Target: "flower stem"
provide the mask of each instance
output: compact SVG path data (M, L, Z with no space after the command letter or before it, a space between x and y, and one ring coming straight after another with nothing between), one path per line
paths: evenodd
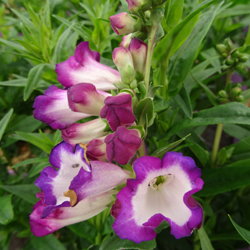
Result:
M211 160L211 166L214 167L216 162L218 151L221 139L221 137L223 129L223 124L218 124L217 127L214 141L212 153ZM227 69L226 86L231 82L232 73L232 70L229 68Z
M218 124L217 127L214 141L213 148L212 152L211 161L212 166L214 166L216 161L218 151L220 143L222 131L223 129L223 124Z
M166 73L168 68L169 60L168 58L166 61L165 57L162 61L161 59L161 64L160 68L161 66L160 77L160 83L163 87L163 97L166 99L168 99L168 82L166 78Z
M149 84L150 76L151 64L152 58L154 47L155 36L157 29L157 25L153 24L151 27L148 40L147 58L146 61L145 76L144 80L145 82L146 92L148 93Z

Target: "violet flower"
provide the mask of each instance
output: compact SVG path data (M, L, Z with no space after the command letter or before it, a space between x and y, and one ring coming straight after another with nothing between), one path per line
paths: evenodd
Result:
M140 8L143 4L144 5L147 1L143 0L126 0L128 4L129 11L132 12L137 12Z
M36 97L33 107L35 109L33 113L34 117L42 122L50 125L54 129L63 129L68 126L79 120L91 116L88 114L74 112L70 109L68 105L67 90L62 90L57 88L56 86L52 85L45 91L43 95Z
M135 121L135 117L133 113L132 104L132 98L130 94L121 93L116 96L111 96L106 98L104 102L105 104L100 113L100 117L102 118L106 118L110 127L113 131L117 131L116 130L119 126L130 125Z
M52 149L49 160L53 167L46 167L41 173L35 184L42 189L42 193L37 196L42 199L34 206L34 210L30 216L30 220L31 230L35 236L44 236L53 232L59 228L91 218L105 209L108 205L114 201L113 196L116 192L114 188L124 182L129 176L129 174L116 165L98 161L88 163L84 156L84 149L77 145L74 153L73 147L65 142L62 142Z
M118 82L121 80L119 72L107 66L100 63L99 62L100 57L98 52L92 52L89 48L89 42L81 42L76 48L74 56L70 57L65 61L56 65L56 72L58 76L58 80L63 86L68 87L75 85L79 83L90 83L94 85L99 90L106 90L117 89L113 84Z
M125 12L123 12L116 15L111 16L109 17L113 30L119 35L121 35L135 32L141 29L143 23L141 19L139 17L135 16L132 17L132 16Z
M203 181L200 177L201 173L200 169L196 167L194 160L192 158L183 156L182 153L172 152L168 152L161 161L159 158L148 156L141 157L134 162L134 170L136 175L136 179L131 179L127 180L127 186L122 189L117 195L119 202L115 202L115 206L112 210L112 214L117 217L113 225L114 232L122 239L128 239L138 243L151 240L157 236L154 230L162 221L166 220L170 225L172 234L178 239L185 236L189 236L195 228L201 228L203 213L201 207L191 195L202 189Z
M135 129L128 129L124 127L120 126L120 128L119 126L115 132L115 133L107 135L105 139L105 143L107 144L106 149L107 160L110 162L115 161L119 164L124 165L128 163L134 156L139 148L140 148L142 140L141 140L139 131Z

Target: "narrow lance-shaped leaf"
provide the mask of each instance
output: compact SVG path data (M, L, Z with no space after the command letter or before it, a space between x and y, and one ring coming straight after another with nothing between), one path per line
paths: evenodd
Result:
M214 249L208 236L207 235L205 229L204 231L204 227L201 227L198 231L199 236L201 244L201 246L202 250L214 250Z
M237 231L242 237L242 238L248 242L249 245L250 243L250 231L247 230L241 227L236 223L234 222L230 215L228 215L233 225Z
M158 61L162 58L166 59L167 60L172 56L183 43L190 34L192 31L194 26L198 19L200 12L214 2L214 0L209 0L211 1L204 1L200 7L194 11L189 15L182 21L161 40L156 47L154 51L152 63L153 67L156 67Z
M38 83L45 71L52 70L55 68L53 65L49 64L40 64L31 69L29 73L28 78L27 84L24 90L24 101L25 101L29 98L31 94L38 84Z
M197 53L203 40L209 29L214 19L216 14L216 10L212 9L212 10L203 15L201 19L197 22L190 36L179 49L176 54L172 57L168 74L169 76L169 82L168 91L169 96L175 96L181 88L183 82L189 73L191 69ZM217 11L220 7L220 4L217 9ZM186 91L189 92L189 90Z
M190 127L207 125L223 123L222 124L232 123L235 124L245 124L250 125L250 109L246 105L239 103L235 102L231 102L226 104L217 106L209 109L206 109L194 114L194 118L192 120L188 119L184 119L176 123L168 130L168 134L167 138L169 138L173 135L180 131L184 130L186 128Z
M7 224L14 218L13 206L12 205L11 198L12 200L12 195L8 195L0 197L0 224L6 225Z
M6 115L1 119L0 124L0 142L1 140L7 125L12 115L13 111L13 109L10 109Z

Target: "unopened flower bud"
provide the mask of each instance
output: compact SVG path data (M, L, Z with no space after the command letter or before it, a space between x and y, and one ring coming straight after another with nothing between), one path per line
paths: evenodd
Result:
M234 45L230 38L226 38L228 39L225 39L224 43L228 51L232 51L234 49Z
M217 45L216 46L217 49L221 54L226 53L227 53L227 49L225 45L223 44L219 44Z
M222 57L226 58L227 56L228 58L228 54L226 53L222 53Z
M226 65L230 66L234 64L235 61L231 58L227 58L229 59L226 59L225 64L226 62Z
M228 98L228 95L226 91L224 90L220 90L222 91L218 91L220 92L218 93L220 97L224 98Z
M130 43L130 44L128 48L131 54L133 59L134 69L139 72L143 75L144 75L146 65L147 49L147 45L142 41L136 38L133 38Z
M116 66L120 72L123 83L128 84L130 84L134 79L135 75L133 61L131 54L128 49L127 49L123 47L117 47L119 48L115 48L112 54L113 60Z
M241 53L239 56L240 61L243 62L247 62L249 59L249 55L245 53Z
M111 25L114 31L119 35L127 34L135 32L141 29L143 23L142 19L137 16L133 15L129 15L128 13L124 12L121 13L116 15L114 15L109 18L111 23Z
M244 99L243 95L240 95L235 99L239 102L244 102L245 99Z
M220 103L224 104L229 102L230 101L226 98L219 98Z
M234 97L241 95L242 91L242 89L238 87L236 87L231 90L231 94L232 98L236 98Z
M245 63L238 63L235 68L236 68L236 71L237 69L240 73L244 74L247 74L247 69Z
M126 0L128 4L128 7L130 12L134 13L138 12L138 11L143 5L143 10L145 11L151 7L151 1L143 0ZM147 7L145 10L146 5Z

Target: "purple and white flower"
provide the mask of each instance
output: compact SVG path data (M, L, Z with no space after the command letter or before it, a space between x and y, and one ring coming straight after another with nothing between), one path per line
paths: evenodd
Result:
M135 32L141 29L143 23L141 19L137 16L132 15L134 16L133 17L127 13L125 12L123 12L116 15L109 17L113 30L119 35L121 35Z
M31 231L37 236L43 236L49 234L58 229L64 226L88 219L106 209L108 204L112 203L114 199L113 196L116 192L114 188L118 185L124 182L129 178L129 174L116 165L105 162L95 161L88 163L85 157L84 149L77 145L74 153L73 147L65 142L62 142L53 149L50 156L50 162L53 167L46 167L41 173L35 184L44 192L40 196L41 200L35 205L33 213L30 216Z
M69 106L72 111L79 112L87 113L87 114L99 116L99 114L104 105L104 101L106 97L111 96L112 95L103 91L97 90L96 91L96 87L92 84L86 83L80 83L78 84L73 86L68 89L68 98Z
M98 52L92 52L89 48L89 42L81 42L76 48L74 56L69 57L68 60L56 65L56 72L58 76L58 80L63 86L68 87L75 85L79 83L90 83L94 85L99 90L107 90L116 89L116 87L112 84L117 83L121 80L119 72L103 64L99 63L100 56L97 55Z
M102 118L106 118L111 129L114 131L120 126L124 126L125 125L129 126L130 125L135 121L135 117L133 113L132 104L132 98L130 94L122 93L121 93L116 96L111 96L106 98L104 102L105 104L100 113L100 117Z
M34 117L42 122L50 125L54 129L63 129L70 125L79 120L91 116L88 114L74 112L70 109L68 105L67 90L62 90L57 88L56 86L52 85L45 91L43 95L36 97L33 107L35 109L33 113Z
M114 232L122 239L128 239L138 243L151 240L157 236L154 230L162 221L166 220L170 225L172 234L178 239L182 237L189 236L195 228L201 228L203 214L201 206L195 200L191 195L202 189L203 185L203 181L200 177L201 173L200 169L196 167L194 160L192 158L183 156L182 153L172 152L168 152L161 161L159 158L148 156L141 157L134 162L134 170L136 175L136 179L131 179L127 180L127 186L122 189L117 195L118 202L116 202L116 207L112 209L112 213L117 217L113 225Z
M128 163L135 155L137 151L140 147L142 142L140 132L136 129L128 129L124 127L120 126L120 128L119 126L115 132L115 133L107 135L105 139L105 143L107 144L106 149L107 160L110 162L115 161L119 164L124 165Z
M100 118L98 118L91 121L83 123L75 123L66 128L62 130L61 137L62 135L63 140L67 142L73 146L79 143L87 144L88 143L92 140L96 138L98 138L107 135L107 132L104 132L105 129L107 125L107 123Z

